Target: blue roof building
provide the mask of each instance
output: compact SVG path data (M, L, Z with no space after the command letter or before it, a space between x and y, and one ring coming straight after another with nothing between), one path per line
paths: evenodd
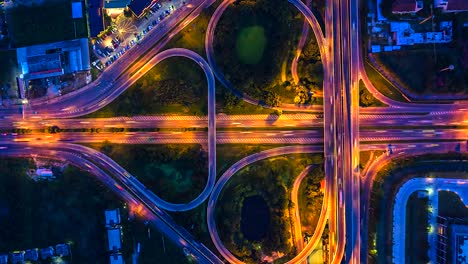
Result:
M37 247L36 249L32 249L26 250L24 256L24 260L29 261L37 261L39 258L39 253Z

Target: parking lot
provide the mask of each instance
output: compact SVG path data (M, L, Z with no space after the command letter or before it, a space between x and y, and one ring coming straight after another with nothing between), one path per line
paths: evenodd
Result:
M100 71L102 71L108 66L115 62L127 51L134 46L139 44L148 32L158 26L159 22L163 20L179 7L185 4L188 1L176 1L172 0L159 3L155 3L139 18L134 17L130 18L124 17L124 14L120 14L120 16L114 20L113 26L107 29L105 34L99 37L95 38L92 48L94 53L98 59L92 62L93 67L94 67Z

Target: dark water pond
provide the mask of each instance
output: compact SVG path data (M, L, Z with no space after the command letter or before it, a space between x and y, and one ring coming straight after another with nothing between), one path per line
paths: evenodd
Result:
M260 240L266 233L268 229L270 222L270 214L269 209L265 201L262 196L256 195L245 198L243 202L241 214L241 231L246 239L251 240Z

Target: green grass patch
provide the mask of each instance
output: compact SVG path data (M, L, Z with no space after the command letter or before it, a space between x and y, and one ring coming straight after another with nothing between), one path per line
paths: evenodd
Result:
M376 98L369 92L363 82L360 79L359 84L359 105L362 107L383 107L387 106L387 105L383 103Z
M99 110L86 116L91 118L100 117L126 116L163 114L172 115L207 115L207 82L204 73L200 67L194 62L185 58L174 57L161 62L143 76L110 104Z
M246 27L240 30L237 37L236 46L236 53L239 59L242 63L249 64L255 64L259 63L263 56L264 51L267 43L267 38L265 34L265 30L262 26L256 25L254 26Z
M281 145L255 144L217 144L217 174L219 178L225 170L226 170L236 162L245 157L265 150L275 148L283 146Z
M364 64L367 76L372 83L379 92L393 100L404 102L408 102L407 101L402 95L400 91L390 83L378 72L367 62L364 63Z
M164 48L186 48L192 50L205 57L205 41L206 31L213 9L205 9L196 19L189 24L175 36L171 39L169 43Z
M361 170L365 168L366 165L369 161L373 152L373 160L378 157L382 154L386 152L385 151L377 150L376 151L361 151L360 153L360 157L359 162L360 160L360 165L359 165Z
M462 93L468 92L468 79L464 81L464 73L466 76L466 69L465 72L459 58L463 56L457 49L437 46L435 54L433 49L428 48L413 50L405 50L389 53L381 53L377 54L379 63L409 89L417 94L439 94ZM455 66L454 70L440 71L450 65Z
M200 145L192 144L138 145L116 144L105 143L101 144L85 144L104 153L114 160L139 180L149 189L164 200L175 203L185 203L190 201L199 195L204 188L206 183L208 172L208 157L207 153Z
M54 42L79 38L88 37L87 26L85 18L85 10L83 10L83 18L73 19L72 14L71 1L55 1L53 2L45 2L40 5L33 4L29 6L21 5L8 9L7 14L9 29L12 39L12 43L17 47L27 46L37 44Z

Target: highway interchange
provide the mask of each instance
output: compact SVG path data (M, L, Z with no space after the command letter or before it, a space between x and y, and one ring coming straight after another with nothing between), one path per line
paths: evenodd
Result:
M398 157L438 152L444 153L461 144L461 151L466 152L467 102L457 102L446 104L423 104L396 102L379 93L367 77L360 52L359 17L357 1L327 0L324 32L308 7L298 0L289 0L305 17L319 44L324 67L324 106L281 105L283 111L299 111L308 113L277 116L228 116L215 114L215 76L221 84L249 103L260 105L259 101L239 92L223 75L214 62L213 42L216 25L223 13L235 0L225 0L218 6L209 23L205 41L207 61L194 52L184 49L173 49L159 52L172 37L179 32L215 1L211 0L192 0L149 34L139 46L123 55L120 61L136 61L131 65L121 62L113 64L94 82L82 89L58 98L34 100L23 106L11 106L0 109L1 129L20 128L40 129L49 126L56 125L63 129L124 127L129 128L208 128L208 131L127 132L120 134L105 132L92 134L84 132L65 132L56 134L34 133L22 135L6 134L0 136L0 155L23 157L35 155L56 159L65 159L78 167L89 171L130 204L144 207L145 215L169 237L183 247L188 248L200 263L222 263L221 259L175 223L165 211L184 211L192 209L208 199L207 222L213 242L220 255L231 263L243 263L224 247L217 234L214 213L216 202L224 186L237 171L258 160L291 153L324 153L326 181L324 200L317 227L310 241L289 263L300 263L310 254L317 244L328 220L331 237L330 258L332 263L364 263L367 255L367 230L361 230L368 220L367 211L372 181L380 167ZM128 172L102 153L70 142L89 143L102 142L106 140L116 143L135 144L192 143L208 144L209 168L206 187L196 199L186 204L172 204L164 201L148 190ZM181 56L194 60L204 71L208 81L208 117L177 116L127 117L100 119L75 118L95 111L110 103L160 61L173 56ZM276 148L248 156L233 165L216 181L216 144L230 144L235 143L298 144L294 146ZM374 150L387 150L390 142L393 147L394 155L378 157L369 167L364 176L359 174L359 151ZM362 80L371 93L389 107L383 108L359 108L358 80ZM263 127L276 127L271 130L262 130ZM227 129L216 132L216 127ZM365 195L363 200L358 193Z

